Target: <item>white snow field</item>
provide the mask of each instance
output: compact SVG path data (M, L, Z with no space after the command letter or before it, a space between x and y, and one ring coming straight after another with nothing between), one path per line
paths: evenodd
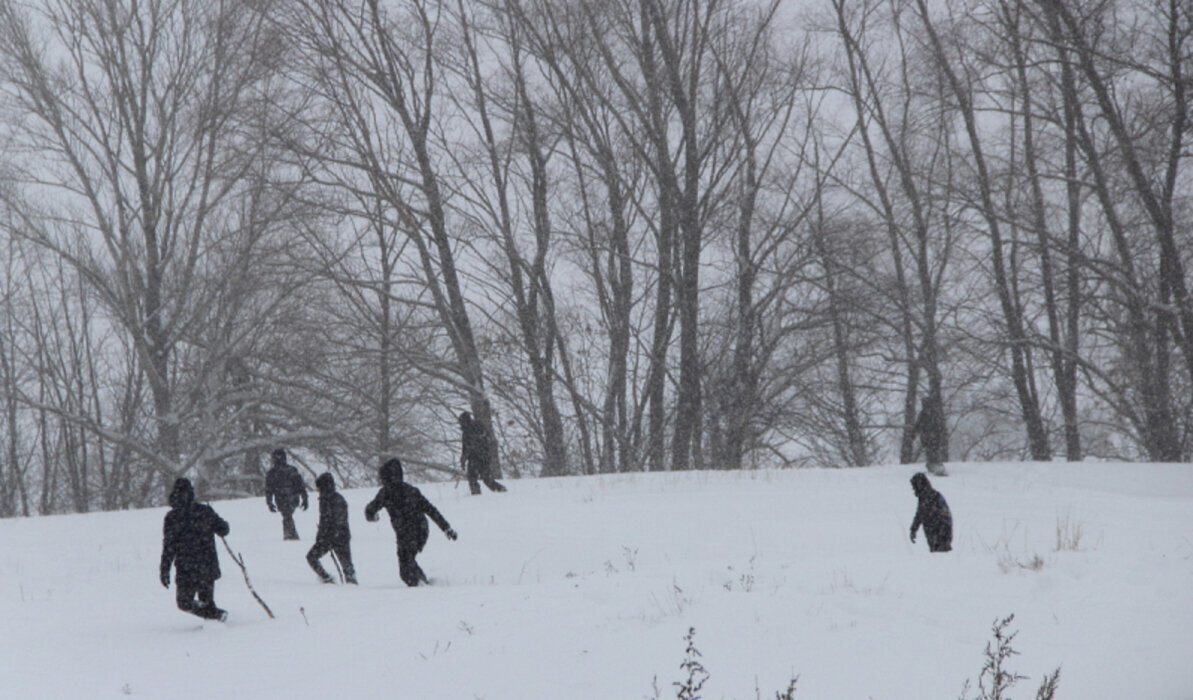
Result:
M1043 675L1061 666L1060 700L1193 699L1193 465L1094 463L957 463L948 478L932 478L955 513L954 552L930 555L924 538L907 539L916 503L907 479L917 470L909 465L854 469L642 474L508 481L509 493L471 497L463 484L419 485L461 535L451 543L435 527L420 561L435 585L408 590L398 579L393 534L386 518L366 523L362 511L375 489L347 490L359 587L320 584L303 559L315 533L317 495L297 517L302 542L282 542L280 521L260 498L212 503L232 528L227 542L244 556L252 583L278 617L270 621L221 545L216 601L231 613L227 623L205 622L179 611L157 579L163 509L0 521L0 696L7 698L338 698L637 699L675 698L689 627L710 676L699 694L707 699L772 699L798 673L796 698L838 700L957 699L969 678L973 697L994 620L1014 613L1015 650L1009 669L1028 678L1011 689L1011 698L1032 698Z

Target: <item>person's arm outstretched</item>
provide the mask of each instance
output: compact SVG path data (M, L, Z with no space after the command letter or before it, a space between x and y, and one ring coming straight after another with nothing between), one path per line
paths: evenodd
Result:
M458 535L439 511L425 496L420 493L418 495L418 505L420 510L433 520L436 524L450 540L456 540Z

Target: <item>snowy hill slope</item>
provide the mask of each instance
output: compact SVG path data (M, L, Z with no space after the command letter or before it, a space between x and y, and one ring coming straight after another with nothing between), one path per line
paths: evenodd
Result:
M282 542L280 520L259 499L212 503L232 527L228 542L243 554L255 587L278 616L271 622L249 594L239 570L222 549L216 601L230 611L229 623L203 622L179 611L156 579L163 509L0 522L0 696L15 698L625 698L674 697L689 627L710 674L704 698L770 698L798 673L797 699L957 699L966 678L976 683L992 622L1013 612L1016 655L1009 667L1024 676L1013 697L1031 697L1041 677L1061 665L1060 699L1193 697L1193 465L1082 464L955 464L952 477L932 480L949 501L956 521L953 553L929 555L922 535L914 546L906 536L915 507L906 465L853 470L619 475L510 482L508 494L469 497L466 487L442 484L420 486L461 535L451 543L435 528L420 561L436 585L408 590L398 580L393 535L385 518L369 524L362 515L373 489L347 491L360 587L320 585L303 560L315 532L317 496L297 518L302 542Z

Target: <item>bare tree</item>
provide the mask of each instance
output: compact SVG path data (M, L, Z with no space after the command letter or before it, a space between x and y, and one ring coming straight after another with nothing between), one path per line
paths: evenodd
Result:
M454 363L423 366L456 386L468 396L473 414L485 425L491 425L492 410L486 391L483 367L456 260L457 238L449 233L445 188L434 149L438 110L442 103L438 82L444 77L437 60L443 7L431 2L404 2L391 13L375 0L363 3L302 1L279 7L278 19L304 58L302 79L316 95L325 127L316 151L304 151L304 157L319 156L349 174L339 181L384 202L384 212L394 219L386 224L402 232L414 247L419 273L430 304L446 334Z
M948 55L924 0L916 0L916 12L926 32L932 56L944 77L963 122L975 171L978 196L977 208L987 227L995 286L1007 331L1007 347L1011 357L1011 376L1017 395L1032 459L1044 461L1049 460L1052 454L1048 435L1041 416L1038 393L1028 370L1028 347L1020 300L1015 297L1011 275L1007 269L1007 259L1002 230L1002 215L995 205L992 174L983 149L974 97L971 90L973 71L967 71L963 63L954 66L955 57Z
M563 425L556 399L556 349L559 342L548 262L555 236L548 201L551 186L548 160L554 148L545 130L540 107L532 96L527 77L528 56L524 46L523 30L515 12L500 7L480 20L492 24L486 31L494 36L486 41L475 13L457 1L456 10L463 44L458 70L469 89L470 101L461 111L473 126L487 167L487 178L460 177L469 211L461 213L485 229L492 229L503 256L502 276L514 309L520 344L532 378L537 420L532 421L543 448L542 476L553 476L568 473L568 457ZM512 198L520 196L517 180L524 180L529 212L523 217L517 216ZM495 56L502 67L495 71L482 70L480 52ZM507 135L498 143L499 118ZM524 155L526 173L517 166L518 155ZM533 241L524 254L522 239ZM451 143L443 145L445 153L452 151Z
M1173 387L1188 384L1193 373L1193 351L1189 331L1193 321L1184 265L1189 242L1178 222L1184 209L1176 203L1191 196L1180 175L1188 158L1185 140L1189 116L1188 63L1193 24L1188 8L1179 2L1115 6L1071 6L1040 0L1038 20L1057 56L1066 111L1066 133L1075 141L1090 173L1103 224L1111 236L1114 261L1096 262L1093 272L1113 290L1113 304L1122 310L1110 316L1119 336L1112 341L1126 360L1127 376L1118 376L1103 362L1084 366L1090 377L1106 389L1095 388L1132 426L1146 454L1152 460L1173 461L1188 453L1189 429L1185 399ZM1169 356L1173 350L1184 360L1184 373L1177 373ZM1118 22L1115 13L1132 18L1131 22Z
M937 174L950 148L939 125L925 124L918 112L909 51L898 8L892 6L888 24L895 37L889 50L898 51L890 75L880 74L876 66L883 66L882 57L871 57L869 46L883 43L876 37L883 22L882 3L865 3L857 7L833 0L837 30L846 57L846 92L854 106L858 132L877 201L873 206L886 228L893 272L892 286L899 336L906 365L906 382L903 400L900 460L907 463L914 458L913 430L921 370L927 374L927 397L943 402L944 395L938 332L940 287L955 235L949 217L936 200L936 182L948 178Z
M11 229L64 260L102 304L106 317L125 334L152 400L152 440L146 443L137 432L86 426L107 441L126 444L151 468L169 476L208 462L211 455L202 416L216 413L198 403L229 346L208 344L219 337L233 345L251 330L225 316L238 276L229 275L218 252L239 245L241 259L271 228L284 204L280 195L261 196L270 177L261 125L270 121L263 106L275 101L269 82L282 60L258 15L246 4L204 0L129 3L118 0L84 0L80 2L48 2L29 10L14 2L0 3L0 72L6 99L19 118L9 125L12 145L23 157L13 164L15 186L9 203L20 218ZM42 406L69 419L69 407ZM208 334L213 319L222 322L225 330Z

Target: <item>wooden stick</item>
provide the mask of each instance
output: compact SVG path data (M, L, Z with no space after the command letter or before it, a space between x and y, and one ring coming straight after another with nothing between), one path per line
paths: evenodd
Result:
M253 587L248 576L242 555L237 555L229 546L225 538L221 536L220 538L229 554L233 560L238 565L242 572L246 585L253 596L266 612L271 619L276 619L269 607Z
M337 556L333 548L330 553L331 553L331 557L339 575L340 581L341 584L345 583L345 579L344 574Z

